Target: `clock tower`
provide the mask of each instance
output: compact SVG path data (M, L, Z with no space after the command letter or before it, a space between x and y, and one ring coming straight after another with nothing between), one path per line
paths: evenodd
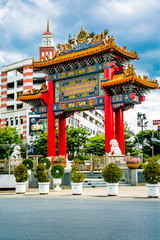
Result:
M46 32L42 34L42 47L39 48L39 55L40 61L45 61L53 58L55 54L54 39L53 35L52 34L49 30L49 21L47 21L47 30Z

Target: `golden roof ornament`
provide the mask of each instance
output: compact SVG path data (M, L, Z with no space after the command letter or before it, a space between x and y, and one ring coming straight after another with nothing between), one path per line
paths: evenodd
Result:
M78 44L82 44L83 43L88 42L88 37L89 39L90 35L87 31L83 29L83 26L81 26L81 30L78 34L76 40Z

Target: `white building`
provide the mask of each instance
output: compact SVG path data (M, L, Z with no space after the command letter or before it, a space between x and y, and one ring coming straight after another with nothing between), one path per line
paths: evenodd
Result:
M34 140L34 136L30 136L29 129L29 118L32 117L29 113L31 108L30 106L21 102L17 101L18 95L19 93L26 92L34 88L36 90L40 89L42 83L45 82L45 77L44 73L31 69L32 62L32 58L28 58L8 65L3 66L1 70L1 111L0 115L1 123L0 121L1 127L8 126L16 126L20 134L22 134L24 140L28 139L29 143L31 138ZM78 112L66 120L69 126L80 127L84 128L90 132L92 136L99 134L104 134L104 115L103 111L99 110L92 111ZM49 24L47 24L47 31L42 34L42 47L39 48L39 56L41 60L44 59L52 58L55 53L54 40L53 36L49 31Z

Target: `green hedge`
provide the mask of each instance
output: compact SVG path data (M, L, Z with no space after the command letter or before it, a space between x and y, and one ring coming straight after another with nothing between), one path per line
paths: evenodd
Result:
M51 174L53 178L62 178L63 177L65 172L64 167L58 164L57 164L53 166L51 170Z
M160 165L157 161L153 160L151 162L150 160L148 164L145 164L145 167L143 173L144 178L146 182L147 183L152 184L156 184L160 182Z
M22 165L23 163L27 168L28 170L32 170L34 166L33 160L31 159L26 159L22 161Z
M51 165L51 163L49 159L47 158L42 158L40 161L40 163L44 163L42 164L46 165L46 169L50 169Z

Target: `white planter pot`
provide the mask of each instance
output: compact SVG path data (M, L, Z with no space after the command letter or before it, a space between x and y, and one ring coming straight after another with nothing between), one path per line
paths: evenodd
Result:
M26 192L26 182L16 182L16 194L21 194Z
M28 169L28 174L31 175L31 171L32 170Z
M159 195L159 184L146 184L147 188L147 191L148 197L157 197L158 199Z
M49 186L50 182L38 182L39 188L39 194L48 194L49 192Z
M62 180L61 178L53 178L53 182L56 186L54 189L54 191L62 191L62 190L59 185L61 184Z
M72 194L75 195L81 195L82 193L82 184L84 183L71 183L72 189Z
M110 196L114 196L118 195L118 183L107 183L107 194Z

